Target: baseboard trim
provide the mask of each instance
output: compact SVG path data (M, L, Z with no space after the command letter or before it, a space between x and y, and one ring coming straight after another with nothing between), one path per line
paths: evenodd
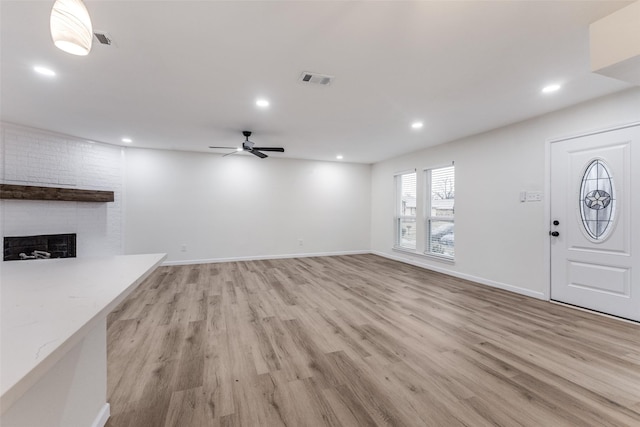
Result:
M436 266L408 258L393 255L378 251L364 250L358 250L354 251L345 251L293 254L251 256L220 258L203 259L170 261L166 261L161 265L165 266L186 265L230 262L297 258L336 256L349 255L372 254L386 258L412 265L429 270L492 287L531 297L542 300L548 300L543 292L538 292L523 288L467 274L454 271L450 269Z
M357 250L355 251L321 252L317 253L289 254L273 255L264 255L252 256L205 259L185 260L173 261L166 261L162 264L163 266L184 265L200 264L229 262L279 259L317 257L352 255L369 254L372 252L368 250Z
M104 427L106 424L110 416L110 405L109 403L105 403L99 412L94 421L91 425L91 427Z
M551 303L568 308L599 316L608 318L614 320L616 320L638 326L640 324L640 320L636 320L620 317L606 313L597 311L582 307L567 303L561 302L563 301L550 300Z
M371 251L371 253L379 256L401 262L448 275L462 279L472 281L484 285L508 291L542 300L548 300L545 296L543 292L538 292L523 288L483 278L463 273L461 273L445 268L435 266L421 262L417 260L402 257L388 254L383 252L375 251Z

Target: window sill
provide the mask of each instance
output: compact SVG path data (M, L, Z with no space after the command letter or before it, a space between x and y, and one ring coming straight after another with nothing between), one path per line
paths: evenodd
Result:
M393 246L392 251L399 252L419 257L433 260L453 265L455 262L455 258L453 258L431 254L428 254L409 249Z
M421 256L431 259L450 264L455 264L455 258L450 257L431 254L422 253Z
M394 251L401 252L413 255L420 255L420 253L415 250L410 249L402 247L396 246L395 246L391 249Z

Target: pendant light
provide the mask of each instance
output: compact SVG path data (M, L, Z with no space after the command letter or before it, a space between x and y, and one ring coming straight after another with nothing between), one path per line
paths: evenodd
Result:
M82 0L56 0L51 11L50 23L51 35L56 47L71 54L84 56L88 54L91 49L93 35L92 26L88 11Z

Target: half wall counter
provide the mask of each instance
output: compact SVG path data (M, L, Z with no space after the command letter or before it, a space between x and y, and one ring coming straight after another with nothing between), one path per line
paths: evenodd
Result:
M0 262L0 389L0 423L3 427L104 426L109 416L109 405L107 401L106 319L108 314L166 259L166 254L144 254L93 258L74 258Z

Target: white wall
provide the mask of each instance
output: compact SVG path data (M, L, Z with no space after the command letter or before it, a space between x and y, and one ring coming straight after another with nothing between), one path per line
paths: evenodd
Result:
M49 234L77 233L77 257L112 255L122 253L122 191L123 181L122 150L118 147L95 143L49 132L2 123L0 142L0 177L3 184L28 185L115 191L115 202L97 203L58 201L0 200L0 236L15 236Z
M550 139L640 120L640 89L633 89L548 115L392 159L371 166L334 162L321 162L272 158L263 160L239 155L223 158L219 155L126 148L123 162L122 149L40 131L2 124L0 174L2 182L115 190L116 202L98 205L66 202L0 201L0 235L78 232L80 255L98 255L107 253L124 253L167 252L169 262L273 257L295 255L371 251L541 298L548 287L548 270L545 258L548 241L544 202L519 203L519 191L545 190L545 149ZM393 251L393 172L445 164L451 161L456 163L456 261L454 265ZM124 218L124 239L121 225Z
M548 269L545 256L549 241L544 202L520 203L519 191L544 191L546 175L545 169L547 140L633 122L640 121L640 89L633 89L561 111L375 164L372 170L372 250L376 253L529 295L543 298L548 288ZM414 168L420 171L426 167L442 165L455 160L456 172L456 259L454 265L419 256L393 251L394 173ZM419 235L424 234L423 228L418 230Z
M247 155L236 155L223 158L218 154L209 154L128 148L126 154L126 174L125 253L166 252L168 263L252 258L267 258L293 255L343 253L368 251L370 247L370 208L371 186L369 165L270 158L262 159ZM186 245L186 251L181 251L182 245Z

